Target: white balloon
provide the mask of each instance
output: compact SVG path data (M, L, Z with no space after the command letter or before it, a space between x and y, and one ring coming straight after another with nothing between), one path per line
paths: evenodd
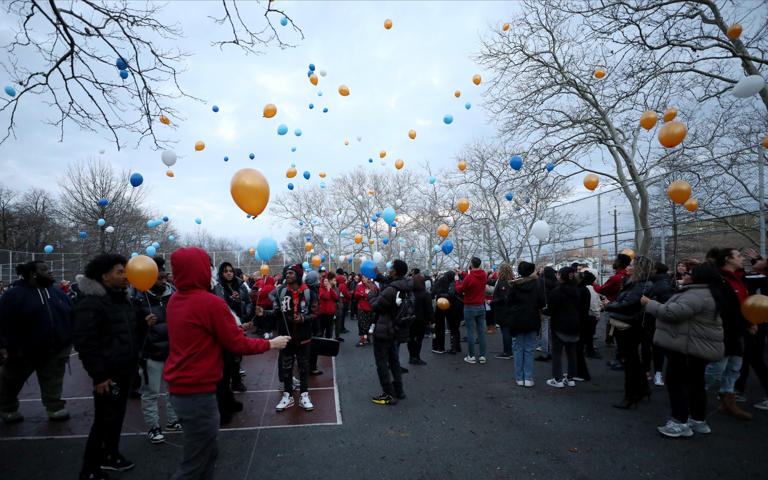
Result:
M380 252L376 251L373 255L373 261L378 264L379 263L384 259L383 255Z
M537 220L531 228L531 233L540 241L544 241L548 239L550 231L550 226L543 220Z
M320 70L319 73L321 77L325 77L327 74L328 73L324 70Z
M358 201L362 201L363 199L364 198L360 195L358 195L357 198Z
M107 226L105 230L106 233L113 233L115 229L114 228L113 226Z
M762 90L765 86L765 79L760 75L752 75L743 78L733 87L732 92L733 95L738 98L746 98L756 94Z
M166 150L162 152L161 157L162 161L165 165L169 167L174 165L175 164L177 160L177 156L175 152Z
M405 252L404 251L400 251L399 253L399 257L402 258L406 257L405 256Z
M402 205L402 201L401 199L397 199L395 203L397 207L400 207Z

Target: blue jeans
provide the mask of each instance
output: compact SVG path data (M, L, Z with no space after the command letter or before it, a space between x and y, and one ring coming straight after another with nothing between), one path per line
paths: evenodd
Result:
M707 364L705 371L705 389L708 390L719 379L720 385L719 392L724 393L733 393L736 380L739 378L743 359L741 356L725 356L722 360Z
M541 350L542 356L549 356L551 353L550 330L550 316L541 315L541 337L539 343Z
M503 353L506 355L512 355L513 351L514 336L513 336L511 331L511 327L501 326L503 342Z
M482 304L478 306L464 306L464 319L467 332L468 349L470 357L475 357L475 329L477 329L477 333L479 340L479 356L485 357L486 353L486 331L485 308Z
M534 331L516 335L514 345L514 361L516 381L533 380L533 360L537 337L537 332Z

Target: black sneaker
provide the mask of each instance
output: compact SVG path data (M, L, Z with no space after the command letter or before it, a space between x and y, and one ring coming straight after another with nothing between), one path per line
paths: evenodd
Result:
M409 364L416 365L426 365L427 363L419 358L410 358L409 360Z
M117 471L126 471L134 468L135 464L131 460L126 459L122 454L118 453L115 455L107 455L101 463L100 468L104 470Z
M393 405L397 404L397 399L390 395L383 392L380 396L372 397L372 402L376 404L383 405Z
M408 369L404 367L400 367L400 370L402 374L406 374L410 372L409 371Z
M231 387L234 392L244 393L247 392L247 388L242 381L232 382L232 387Z
M339 342L343 342L345 341L344 338L340 337L336 337L335 340Z

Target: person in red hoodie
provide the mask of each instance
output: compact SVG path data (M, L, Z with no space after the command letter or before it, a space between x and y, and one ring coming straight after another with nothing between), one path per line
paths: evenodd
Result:
M170 347L170 352L165 364L164 377L167 382L171 401L182 425L184 437L183 460L171 480L212 478L217 454L217 436L220 422L216 396L216 385L223 373L222 348L241 355L264 353L271 349L283 349L291 338L283 335L269 341L258 338L249 338L244 336L226 302L211 292L211 271L209 257L204 250L197 248L182 248L171 254L171 264L177 290L168 303L166 317Z
M273 312L273 302L269 294L274 291L276 282L275 278L271 276L267 276L260 279L255 283L251 293L252 300L254 304L262 308L264 315L256 317L258 334L266 334L265 338L269 338L275 328Z
M626 268L631 264L631 259L628 255L620 253L612 265L614 273L606 282L601 285L594 284L593 287L595 292L606 297L609 302L615 301L622 286L623 279L627 274ZM605 343L608 345L613 344L613 337L610 333L610 324L607 312L602 312L601 316L606 326L606 330Z
M464 295L464 317L467 334L468 347L469 353L463 360L468 363L474 364L478 362L482 364L486 363L486 331L485 308L485 291L487 280L487 274L481 267L481 260L477 257L472 257L470 264L470 272L456 283L456 291ZM479 357L475 358L475 331L479 338Z
M356 344L357 348L371 343L369 336L369 331L374 319L374 314L368 302L368 295L372 289L373 293L378 293L378 289L375 283L370 282L368 286L365 282L365 277L360 276L361 280L357 286L354 293L354 297L357 301L358 317L358 331L360 338L360 342Z
M336 274L333 272L328 272L326 276L322 280L322 285L319 290L319 295L320 305L319 312L320 330L321 336L331 339L333 327L333 321L336 310L336 303L338 299L338 294L335 289L336 285Z

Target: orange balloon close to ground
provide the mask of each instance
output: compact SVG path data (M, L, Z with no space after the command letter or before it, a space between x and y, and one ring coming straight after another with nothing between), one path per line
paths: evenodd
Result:
M635 257L635 253L634 250L628 248L623 250L619 253L629 256L632 261Z
M503 31L507 31L508 30L510 26L509 23L505 23L502 28Z
M126 276L129 282L138 290L143 292L151 288L156 283L158 274L158 268L156 262L151 258L145 255L137 255L126 262L125 270Z
M649 130L653 128L656 124L658 119L658 114L654 111L648 110L643 113L640 118L640 124L644 129Z
M314 255L312 258L312 264L316 267L320 266L322 262L322 259L320 255Z
M297 172L296 168L292 167L290 167L287 171L286 173L286 177L289 178L294 178L297 174Z
M263 110L263 116L266 118L271 118L275 116L277 112L277 109L275 105L270 103L265 106Z
M384 28L388 30L392 28L392 22L390 19L386 19L384 23Z
M676 116L678 112L675 108L668 108L663 114L663 121L665 122L669 122L673 120Z
M384 150L382 150L379 155L381 157L379 158L384 158L386 155L386 151Z
M690 198L692 191L690 184L688 182L681 180L673 181L668 188L668 195L670 199L674 202L679 204L683 204Z
M354 240L356 244L360 244L362 242L363 238L364 237L360 234L356 234L354 237Z
M174 178L174 172L170 170L167 170L166 173L167 176L172 178L173 176Z
M466 168L466 162L462 160L458 162L458 167L460 171L464 171Z
M697 210L699 205L697 200L692 198L690 198L683 204L685 209L691 212L693 212Z
M416 138L416 131L412 129L410 129L408 134L409 138L414 139Z
M318 75L313 73L309 78L310 81L313 85L317 85L318 83Z
M201 141L199 141L195 143L195 147L194 147L196 151L200 151L204 150L205 146L205 143Z
M594 76L599 79L605 78L606 72L603 68L599 68L594 71Z
M458 98L460 97L461 93L459 90L456 90L454 93L455 97Z
M683 141L687 134L687 128L682 122L676 121L670 121L672 122L665 123L659 131L658 136L659 141L665 148L672 148L677 146Z
M475 74L473 77L473 82L475 85L479 85L481 82L481 77L479 74Z
M260 273L263 275L267 275L270 273L270 269L268 265L265 264L260 266Z
M459 199L457 203L457 207L460 212L465 213L469 207L469 201L467 198L463 197Z
M308 252L313 249L313 244L310 242L306 242L304 248L306 249L304 250Z
M160 123L167 125L171 124L170 123L170 121L167 116L163 115L160 115L159 118Z
M345 85L340 85L338 89L340 95L344 96L348 96L350 92L348 87Z
M249 168L244 168L235 173L232 178L230 185L230 189L231 195L236 204L246 213L254 217L256 217L263 212L269 202L270 190L268 182L262 173L257 170Z
M728 28L727 33L728 38L735 39L736 39L741 35L742 31L743 30L741 25L737 23L732 25Z
M437 300L437 307L441 310L447 310L450 306L450 301L446 298L442 297Z
M748 297L741 305L741 311L745 318L751 323L755 325L765 323L768 319L768 296L757 294Z
M399 170L400 168L401 170L404 165L404 161L401 159L397 159L395 163L395 167Z
M586 175L583 181L584 186L588 189L592 191L596 189L599 184L599 179L597 175L591 173L587 175Z
M450 228L445 224L441 224L438 228L438 234L443 238L447 236L450 232Z

